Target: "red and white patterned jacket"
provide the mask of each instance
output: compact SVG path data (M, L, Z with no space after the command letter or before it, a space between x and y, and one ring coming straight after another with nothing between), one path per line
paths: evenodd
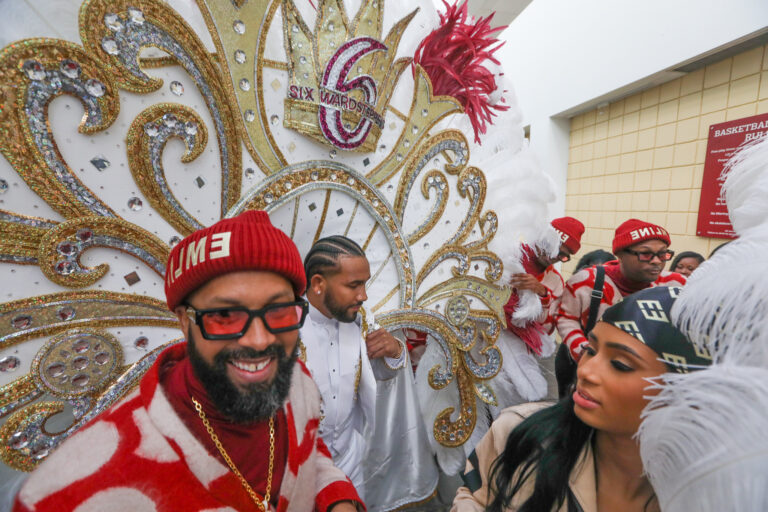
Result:
M575 274L567 281L560 305L556 323L558 332L562 339L563 343L566 343L574 360L578 360L583 346L587 339L582 326L586 325L588 320L591 301L591 294L595 284L596 274L596 267L592 266L581 270ZM599 320L606 309L610 306L621 301L623 294L606 272L602 297L598 309L597 319ZM657 279L650 286L683 286L686 282L686 278L678 273L663 271Z
M556 325L556 319L559 312L560 303L564 292L565 284L561 274L552 266L550 265L539 280L540 282L547 290L546 296L541 298L542 312L539 321L547 334L550 335L554 332Z
M31 474L16 498L15 511L95 512L112 511L139 512L151 511L220 512L254 511L258 509L230 469L211 454L187 428L172 407L159 383L159 369L169 362L186 357L186 346L182 342L165 350L141 381L139 387L68 439ZM294 368L289 396L283 409L289 428L288 454L279 494L278 511L326 512L333 503L345 500L361 502L352 484L333 463L327 449L318 435L320 395L305 366L298 361Z

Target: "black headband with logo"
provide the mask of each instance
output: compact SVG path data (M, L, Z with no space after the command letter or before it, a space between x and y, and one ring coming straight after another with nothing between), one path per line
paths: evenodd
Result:
M678 329L670 322L670 310L682 288L676 287L658 286L645 289L630 295L606 310L600 321L608 323L624 331L645 344L656 352L671 372L686 373L704 368L712 363L712 359L706 349L699 349Z

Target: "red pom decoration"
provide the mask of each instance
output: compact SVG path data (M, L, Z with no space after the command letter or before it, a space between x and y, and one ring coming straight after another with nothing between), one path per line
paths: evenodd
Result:
M459 101L472 124L475 135L475 142L480 143L479 134L486 134L487 124L492 124L492 118L496 115L493 111L504 111L510 107L505 105L493 105L489 103L489 96L498 88L493 74L485 65L486 61L500 64L493 54L504 44L494 36L507 26L492 28L491 23L494 14L475 20L468 15L466 0L460 5L450 5L443 0L447 12L440 14L441 26L428 35L420 44L416 51L413 61L414 66L419 65L425 70L432 83L432 92L434 96L448 95Z

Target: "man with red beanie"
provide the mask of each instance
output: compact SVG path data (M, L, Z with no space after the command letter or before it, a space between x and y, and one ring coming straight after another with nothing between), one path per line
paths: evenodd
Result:
M335 466L317 431L320 417L320 395L304 364L296 361L297 336L307 314L307 303L301 297L307 287L302 260L292 240L271 224L265 211L249 211L191 234L172 249L166 269L165 290L169 309L175 312L188 342L173 345L162 352L141 380L139 387L68 439L33 472L17 496L15 511L125 510L180 511L226 510L253 511L280 510L350 512L364 507L350 480Z
M671 243L669 234L663 227L637 219L629 219L616 228L612 251L617 258L602 265L603 271L594 266L586 268L573 275L566 284L557 319L557 328L565 346L569 349L572 360L577 361L580 356L583 345L587 342L586 334L606 309L631 293L653 286L682 286L686 281L682 275L662 270L675 253L667 249Z
M518 273L511 276L510 285L516 290L530 290L537 294L540 298L543 310L538 322L547 334L553 334L555 327L555 322L564 288L564 281L558 270L553 267L555 263L569 261L571 257L577 253L580 248L580 241L585 229L584 225L578 219L571 217L560 217L550 222L559 238L560 243L557 256L550 255L538 247L523 246L522 264L527 273Z

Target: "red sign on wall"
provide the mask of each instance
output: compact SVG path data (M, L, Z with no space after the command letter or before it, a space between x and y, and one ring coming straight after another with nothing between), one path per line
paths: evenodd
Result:
M725 202L721 195L721 190L723 182L721 175L725 165L737 149L746 142L768 135L768 113L717 124L710 126L698 215L697 230L697 236L721 238L735 238L736 235L730 222Z

